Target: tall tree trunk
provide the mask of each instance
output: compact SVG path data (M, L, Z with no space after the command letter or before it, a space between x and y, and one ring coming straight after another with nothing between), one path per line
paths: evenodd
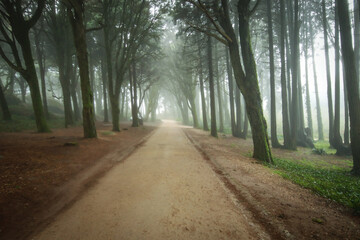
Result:
M236 81L235 83L235 88L234 86L235 93L235 97L236 115L235 136L241 138L243 133L242 131L243 125L242 113L241 94L240 90L236 84ZM236 12L234 15L235 17L235 21L234 19L235 25L235 36L236 42L240 48L242 47L239 44L239 31L236 30L239 29L239 20L238 15ZM240 61L241 63L241 59L240 57ZM246 111L245 109L245 113L246 115Z
M188 98L188 102L189 108L191 112L193 119L193 126L194 128L198 128L198 121L196 107L195 101L194 97L189 99Z
M202 63L202 59L200 49L199 47L199 67L199 75L200 91L201 97L202 111L203 125L203 129L206 131L210 130L209 129L207 119L206 102L205 103L204 85L203 74Z
M287 94L286 79L286 72L285 51L285 37L286 37L285 33L286 29L285 10L285 5L284 0L280 0L280 9L281 23L280 44L281 66L281 81L282 103L282 113L283 127L284 147L289 149L290 133L289 118Z
M119 124L119 96L115 96L114 90L113 74L112 55L112 51L109 36L109 30L105 25L104 30L104 36L106 59L107 72L108 82L107 80L108 88L108 92L111 108L111 114L113 127L112 131L120 131Z
M313 139L313 131L312 114L312 110L310 97L309 80L308 60L308 44L309 39L308 30L309 16L307 13L303 13L306 15L306 27L305 27L303 32L305 39L304 49L305 65L306 89L306 104L307 120L307 124L309 132L307 134L309 138L310 136L312 141Z
M278 148L281 146L278 140L277 135L276 113L276 106L275 85L275 70L274 63L273 34L272 13L272 2L271 0L267 0L267 9L268 31L269 49L270 71L270 77L271 99L271 139L272 147L274 148Z
M329 53L328 39L327 20L327 16L326 9L325 0L322 0L322 20L324 37L325 57L326 65L327 85L328 108L329 116L329 140L331 145L333 146L334 129L333 122L334 124L333 109L332 95L331 82L330 66Z
M354 47L355 61L355 65L358 76L359 76L360 72L360 15L359 0L355 0L353 1L354 7Z
M226 18L224 20L223 27L228 34L232 41L228 43L229 45L231 60L236 81L245 99L247 113L249 118L252 131L254 150L253 157L260 160L268 162L272 162L272 157L267 132L267 125L263 113L262 105L257 76L256 64L252 50L250 38L249 19L250 13L249 6L249 2L238 1L239 25L239 32L242 54L244 63L245 71L241 68L241 65L239 51L234 32L228 15L227 0L222 0L222 4L225 9Z
M212 37L208 36L207 43L207 56L208 60L209 78L210 97L211 115L211 136L216 137L218 136L217 133L216 119L215 104L215 100L214 81L213 70L212 43L211 38Z
M219 109L218 107L219 117L219 132L224 132L224 125L223 106L222 99L221 88L218 63L219 63L218 54L217 44L214 44L215 56L215 73L217 89L217 95L218 103Z
M50 131L47 124L46 119L43 108L39 85L37 76L34 63L34 60L32 56L29 35L28 37L28 33L23 35L23 37L20 41L18 40L22 50L27 73L22 76L26 80L29 85L31 96L34 111L35 115L35 119L37 127L38 132L48 132Z
M132 83L132 89L131 91L133 92L132 97L133 95L132 106L132 127L138 127L139 125L138 113L137 94L137 84L136 67L136 63L132 63L132 68L131 75L132 75L130 80Z
M71 78L70 79L70 83L71 87L70 88L70 92L74 110L74 120L77 121L81 120L81 116L80 111L77 94L78 85L77 72L77 67L76 62L75 60L75 66L73 66L72 62L70 65L70 74Z
M10 111L9 110L7 102L1 85L0 83L0 103L2 111L3 119L3 120L7 121L11 121L12 120Z
M62 49L58 49L57 51L58 57L59 77L59 78L61 85L63 96L63 101L65 117L65 126L67 129L68 125L73 125L72 111L71 104L70 83L69 74L67 73L64 55L63 56L64 53Z
M289 27L293 29L293 34L291 43L292 65L292 99L291 122L291 135L290 148L296 150L297 146L298 131L299 125L298 119L299 115L299 106L298 99L299 101L298 94L298 69L299 63L298 65L299 59L299 28L298 24L299 24L298 20L299 10L298 0L295 0L294 9L294 25Z
M315 91L316 103L317 118L318 134L318 140L322 141L324 140L323 129L322 118L320 101L318 87L317 79L316 66L315 58L314 41L315 36L314 33L313 28L312 21L309 21L310 41L311 45L312 57L312 61L314 80Z
M51 118L50 117L48 110L47 97L46 90L45 73L46 69L45 64L45 59L43 46L44 42L40 43L40 34L39 32L35 32L34 37L38 63L39 67L41 84L42 99L43 103L44 113L47 119Z
M108 122L109 121L108 110L108 105L107 88L107 74L105 66L104 61L106 61L104 57L103 57L101 61L101 70L103 86L103 92L104 110L104 122Z
M344 92L344 108L345 116L344 121L345 119L344 128L344 144L346 145L350 145L350 140L349 123L349 113L348 98L347 93L346 78L346 74L344 70L343 72ZM345 61L342 61L343 65L343 69L345 69L344 62Z
M355 65L355 60L354 51L352 47L352 40L351 29L348 6L348 2L345 0L342 1L336 0L339 19L342 19L339 22L340 27L341 43L341 47L344 63L346 75L346 83L348 92L348 96L350 119L350 126L351 143L353 158L353 166L352 173L355 175L360 175L360 147L359 149L360 141L360 108L359 87L359 83Z
M337 151L336 154L339 155L350 155L351 153L350 149L343 144L343 141L340 132L340 54L339 31L339 20L337 12L337 3L335 3L335 102L334 106L335 104L334 130L333 141L334 147Z
M234 85L232 71L229 61L229 51L227 47L225 47L226 59L227 74L228 78L229 91L230 109L230 116L231 126L232 136L236 136L235 131L235 117L234 98Z
M86 34L83 17L84 17L84 11L83 6L84 2L82 0L72 1L72 7L68 7L68 13L72 27L73 34L79 67L80 74L81 88L83 108L83 122L84 138L96 138L97 134L95 124L94 111L93 98L93 94L91 90L89 75L89 69L87 49L86 38Z

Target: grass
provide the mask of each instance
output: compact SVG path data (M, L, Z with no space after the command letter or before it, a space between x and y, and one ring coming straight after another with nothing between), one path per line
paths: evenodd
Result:
M36 125L35 120L30 118L18 115L12 115L12 121L5 121L1 120L0 123L0 132L19 132L27 130L32 130L36 131ZM49 120L47 120L48 126L49 124L50 129L63 128L64 126L64 118L54 117Z
M115 135L115 133L111 131L104 131L100 133L105 136L110 136Z
M314 142L315 147L318 149L323 149L326 153L327 154L336 154L336 149L330 148L330 143L327 141L316 141L318 142Z
M23 131L30 130L36 131L36 124L34 114L32 108L32 106L24 104L20 105L16 105L10 106L9 105L12 116L12 121L6 121L0 120L0 132L19 132ZM60 117L56 115L52 114L50 118L47 122L50 129L64 128L64 117ZM2 119L2 115L0 113L0 119ZM79 123L74 124L78 125Z
M293 160L274 158L274 164L268 166L276 173L289 180L306 188L310 189L319 195L335 201L351 208L357 213L360 214L360 178L350 175L348 168L336 167L328 163L328 165L321 165L308 161L304 160L297 162Z

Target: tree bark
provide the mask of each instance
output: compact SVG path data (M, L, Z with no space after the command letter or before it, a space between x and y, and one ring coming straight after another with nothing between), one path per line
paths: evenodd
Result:
M103 92L104 110L104 122L108 122L109 121L108 110L108 105L107 88L107 74L105 65L104 61L106 61L104 56L101 61L101 70L103 86Z
M41 89L43 105L45 115L48 120L50 117L48 110L47 98L46 89L45 74L46 70L45 61L44 50L43 48L44 42L40 43L40 32L38 31L36 31L34 35L35 44L37 56L38 63L39 67L41 84Z
M232 71L229 60L229 51L227 47L225 47L226 59L226 63L228 79L229 91L230 109L230 116L231 126L232 136L236 136L235 131L235 117L234 98L234 88Z
M351 143L353 158L353 166L352 173L355 175L360 175L360 148L358 147L360 144L360 108L359 87L359 83L355 65L355 56L352 43L351 27L350 22L348 6L348 1L342 1L336 0L339 19L342 19L339 22L340 27L341 43L341 47L344 64L346 75L346 83L348 92L348 96L350 119L350 127Z
M263 114L262 103L258 83L256 65L252 50L250 37L249 20L250 12L248 2L238 1L239 25L239 33L242 53L244 64L245 72L241 67L240 57L238 43L237 45L235 34L231 24L226 0L222 0L222 5L225 11L225 17L221 21L222 26L232 40L228 42L230 52L230 56L235 76L236 82L244 97L246 104L246 108L252 131L254 150L253 158L268 162L272 162L272 157L267 132L267 125Z
M334 103L335 111L334 123L333 144L334 148L337 150L336 155L350 155L351 153L350 149L343 144L343 141L340 132L340 54L339 31L339 21L337 11L337 3L335 3L335 105Z
M7 121L11 121L12 120L10 111L9 110L7 102L1 85L0 83L0 103L2 111L3 119L3 120Z
M70 92L74 110L74 120L77 121L81 120L81 116L80 111L77 94L78 85L77 72L77 67L76 62L75 60L75 66L73 66L72 62L70 65L70 69L71 75L70 73L71 78L70 79L70 83L71 87L70 88Z
M137 84L136 67L136 63L132 63L132 67L131 76L132 74L130 81L132 82L131 87L132 85L132 89L131 90L133 94L132 95L132 127L138 127L139 125L138 113L137 96Z
M334 127L333 106L332 97L331 80L330 67L329 52L328 39L327 20L327 16L326 9L325 0L322 0L322 20L324 37L325 57L326 65L327 85L328 108L329 116L329 139L330 145L334 146L333 145L334 131Z
M280 0L280 9L281 23L280 44L281 66L281 82L282 104L282 112L283 128L284 146L285 148L289 148L290 135L289 116L288 107L287 90L286 83L287 85L286 78L286 72L285 51L285 39L286 35L285 33L286 29L285 10L285 5L284 0Z
M323 141L324 139L323 129L322 118L320 102L319 95L317 79L316 66L315 58L314 41L315 36L314 33L313 28L312 21L309 21L310 41L311 45L312 57L312 61L314 80L315 91L316 103L317 118L318 134L318 140Z
M83 108L83 122L84 138L96 138L97 134L95 124L94 110L93 99L93 94L91 90L89 75L89 66L87 49L86 38L86 34L83 17L84 17L83 0L69 1L72 7L68 6L68 13L72 27L73 34L79 67L80 74L81 88Z
M208 131L209 129L207 119L206 102L205 103L204 85L203 74L202 63L202 59L201 54L200 47L198 48L199 56L199 77L200 89L202 108L203 128L203 130Z
M216 119L215 104L215 100L214 81L213 70L212 43L211 38L212 37L208 36L207 43L207 56L208 60L209 80L210 96L211 116L211 136L216 137L218 136L217 133Z
M276 105L275 84L275 70L274 63L273 34L272 13L272 4L271 0L267 0L267 10L268 32L269 51L270 69L270 85L271 91L270 89L271 95L271 139L272 147L274 148L278 148L281 146L278 140L277 135L276 113Z
M293 29L293 34L291 44L291 48L292 48L291 52L292 58L291 57L292 65L291 69L292 71L292 101L291 106L292 104L291 115L291 140L289 146L291 149L296 150L297 148L297 143L299 123L299 112L298 82L299 52L299 38L298 13L299 11L298 0L295 0L294 11L294 25L289 27Z

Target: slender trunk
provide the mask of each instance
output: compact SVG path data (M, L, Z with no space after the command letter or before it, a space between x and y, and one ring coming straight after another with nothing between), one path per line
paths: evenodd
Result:
M104 36L106 59L107 72L108 82L107 80L108 88L108 92L111 108L111 114L113 127L112 131L120 131L119 124L119 115L118 117L119 111L118 107L119 103L118 102L119 96L115 96L114 86L113 79L113 74L112 55L112 51L110 42L109 37L109 29L106 27L104 27Z
M239 88L235 83L234 91L235 89L235 99L236 111L236 115L235 136L241 138L242 136L243 120L242 116L242 112L241 93ZM238 48L242 46L239 45L239 33L238 28L239 30L239 21L238 14L235 14L235 21L234 19L235 25L235 37ZM241 56L240 58L240 64L241 62ZM246 111L244 111L245 113L246 115ZM230 61L231 63L231 58Z
M352 42L351 29L348 6L347 1L342 1L336 0L339 19L342 19L339 22L340 27L341 43L341 47L344 64L346 75L346 83L348 92L348 96L350 119L350 124L351 146L353 157L353 166L352 173L356 175L360 175L360 147L359 149L360 141L360 108L359 87L359 83L355 65L355 60L354 51L352 47Z
M198 128L198 121L196 107L195 100L194 98L190 98L189 101L190 106L190 110L192 114L193 120L193 126L194 128Z
M270 77L271 99L271 139L272 147L274 148L278 148L281 146L278 140L277 135L276 113L276 106L275 85L275 71L274 62L273 35L272 14L272 4L271 0L267 0L267 9L268 31L269 49L270 71Z
M299 43L298 10L299 12L298 0L295 0L294 10L294 21L292 41L292 52L291 50L292 56L292 99L291 122L291 135L290 148L296 150L297 146L298 129L299 125L298 118L299 114L298 109L299 105L298 104L298 75L299 47Z
M70 80L68 74L66 74L65 65L65 60L63 54L64 54L62 50L58 50L57 52L58 56L59 78L61 85L63 96L63 100L65 119L65 128L69 127L67 126L73 124L72 112L71 105L70 83Z
M70 86L71 84L70 90L71 98L73 103L74 115L74 120L77 121L81 120L81 116L80 111L77 94L78 84L77 76L76 71L77 73L77 67L76 62L75 60L75 65L74 67L72 63L70 63L70 77L71 75L70 82Z
M29 85L31 96L35 117L36 124L38 132L48 132L50 131L47 124L46 119L43 108L39 85L34 63L31 51L30 41L28 33L23 35L23 37L19 43L21 47L23 54L25 64L26 68L26 74L23 74L23 78L26 80Z
M86 39L86 34L83 17L84 15L84 10L80 0L73 8L68 7L68 13L72 27L72 28L79 67L81 86L82 99L83 107L83 120L84 138L96 138L97 134L95 124L94 111L93 98L93 94L91 90L89 75L89 69L87 48Z
M347 91L346 82L346 74L344 70L343 72L344 90L344 110L345 114L344 133L344 144L346 145L350 145L350 140L349 123L349 111ZM342 61L343 65L343 69L345 69L344 62L345 61Z
M202 109L203 127L204 130L207 131L209 130L207 119L206 102L205 103L204 88L203 78L202 65L202 60L200 54L200 48L199 51L199 65L200 63L199 70L199 77L200 89L201 97Z
M230 110L230 116L232 136L236 136L235 131L235 118L234 99L234 86L233 81L232 70L229 61L229 51L227 47L225 47L226 59L226 63L228 79L229 89Z
M137 96L137 84L136 67L136 63L133 63L132 66L131 77L130 81L132 81L132 90L133 94L132 109L132 127L138 127L139 125L138 113Z
M223 106L222 99L221 88L220 79L218 65L219 60L218 59L218 54L217 45L216 43L214 48L215 52L215 71L217 90L218 103L219 121L220 125L219 126L219 132L224 132L224 125Z
M104 62L105 60L103 56L103 59L101 61L101 70L102 76L103 88L103 92L104 110L104 122L108 122L109 121L108 110L108 105L107 88L107 74Z
M322 0L322 20L324 37L325 57L326 65L327 85L328 108L329 116L329 140L331 145L333 146L334 129L333 122L334 124L332 95L331 82L330 66L329 53L328 39L327 20L327 15L326 11L325 0Z
M324 140L323 129L322 118L320 102L319 95L317 80L316 65L315 59L314 40L315 34L314 36L312 21L309 21L310 40L311 46L312 56L312 60L314 83L315 88L316 106L317 116L318 136L318 140L322 141Z
M284 1L286 0L280 0L280 5L281 25L280 44L281 66L281 82L282 104L282 113L283 127L284 147L289 149L290 133L289 118L287 94L286 79L286 72L285 51L285 36L286 27L285 18L285 6Z
M246 108L250 123L252 132L254 151L253 157L260 160L268 162L272 162L272 157L267 132L267 125L263 114L262 103L258 83L256 65L251 45L250 37L249 20L250 13L248 4L240 1L238 2L239 22L239 33L242 53L246 75L246 77L242 70L238 69L240 66L238 47L236 43L229 43L231 54L232 63L237 83L243 94L246 104ZM231 38L235 40L232 28L228 25L231 25L228 20L227 24L227 28L231 33ZM223 4L225 4L225 0L222 0ZM236 68L234 64L238 65Z
M336 154L339 155L351 155L351 152L349 148L343 144L343 141L340 132L340 54L339 31L339 21L337 11L337 3L335 3L335 101L334 108L335 106L334 129L334 139L333 141L334 147L337 151Z
M12 120L10 111L9 110L7 102L1 85L0 83L0 103L2 111L3 119L3 120L7 121L11 121Z
M355 61L355 65L357 73L358 78L359 77L360 71L360 15L359 0L355 0L353 1L354 7L354 47Z
M241 137L242 133L243 123L242 112L241 95L240 89L239 89L237 85L235 85L235 95L236 113L236 123L235 136L237 137Z
M40 37L38 32L37 31L34 35L36 51L40 74L41 84L41 89L43 105L45 115L48 120L50 117L48 110L47 99L46 89L45 76L45 61L44 52L42 46L40 46Z
M312 110L310 97L309 80L308 60L308 37L309 39L308 30L308 25L309 19L308 21L308 16L306 13L306 27L303 32L304 33L305 41L304 47L305 67L306 87L306 102L307 122L307 127L308 125L307 132L307 136L311 138L312 141L313 139L313 132L312 113L311 109Z
M211 136L216 137L217 137L216 115L215 108L215 100L214 83L213 68L212 49L212 43L211 38L212 37L208 36L207 43L207 56L208 60L209 78L210 97L211 115Z

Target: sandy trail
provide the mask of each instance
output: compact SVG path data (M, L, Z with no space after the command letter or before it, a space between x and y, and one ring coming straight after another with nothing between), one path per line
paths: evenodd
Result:
M236 202L210 167L188 140L179 126L173 122L167 121L149 138L149 140L125 161L116 166L74 204L55 219L47 228L32 239L54 239L195 239L268 239L269 237L260 226L254 223L240 204Z

